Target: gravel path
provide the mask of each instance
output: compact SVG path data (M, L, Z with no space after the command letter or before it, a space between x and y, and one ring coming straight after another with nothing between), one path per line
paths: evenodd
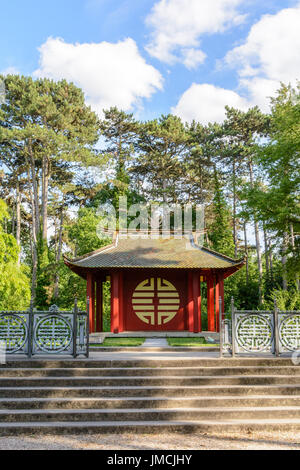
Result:
M75 435L62 436L46 435L40 435L9 437L0 437L0 450L137 450L222 450L229 450L233 449L250 450L300 450L300 432L283 432L269 433L263 432L261 433L241 433L233 434L229 437L220 434L208 435L195 433L191 434L168 433L163 435L143 434L134 435L130 434Z

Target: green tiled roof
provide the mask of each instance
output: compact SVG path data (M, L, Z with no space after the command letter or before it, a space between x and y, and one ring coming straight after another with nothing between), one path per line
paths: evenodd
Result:
M239 268L244 264L244 259L240 260L235 260L206 248L195 245L192 236L190 240L170 238L149 239L137 238L136 239L117 237L113 244L74 260L65 260L67 265L79 268L164 268L197 269L210 269L214 268L218 269Z

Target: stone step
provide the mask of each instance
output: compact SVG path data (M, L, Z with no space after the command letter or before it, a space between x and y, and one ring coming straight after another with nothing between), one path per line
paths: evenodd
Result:
M38 422L0 423L0 435L5 436L23 434L58 434L95 433L99 434L104 433L149 433L172 432L185 432L226 433L244 431L250 432L259 431L296 431L300 430L300 419L281 419L244 419L212 420L190 421L184 420L178 421L174 420L170 421L150 421L138 422L134 421L78 422Z
M19 386L15 387L4 387L0 388L0 398L75 398L101 398L146 397L179 397L206 396L210 395L215 396L234 396L238 395L242 396L259 395L287 395L300 396L300 384L266 385L255 385L208 385L188 386L178 385L172 386L168 385L158 386L91 386L82 387L78 386L74 387L68 387L50 386L41 388L36 386L28 387Z
M206 346L199 347L195 346L189 347L174 347L170 346L166 347L139 347L135 346L131 347L110 347L100 346L98 347L91 344L90 347L90 352L112 352L110 353L119 352L147 352L145 353L154 352L166 352L170 353L175 352L209 352L207 353L216 352L220 352L220 348L217 346L210 346L204 347Z
M202 385L258 385L281 384L291 384L300 385L300 377L291 375L250 375L246 376L240 375L234 376L161 376L157 377L153 376L147 377L148 376L106 377L95 377L93 376L85 377L16 377L6 378L0 377L0 388L7 387L48 387L50 384L54 387L63 387L67 386L78 387L101 386L105 387L126 386L161 386L176 385L179 387L183 386Z
M257 367L259 366L253 366L217 367L200 367L197 366L193 367L178 368L170 367L152 367L143 368L139 367L125 368L116 367L112 368L92 368L88 369L84 368L52 368L48 369L34 368L0 368L0 378L11 377L23 377L27 378L36 377L88 377L92 376L96 377L107 376L111 377L144 376L208 376L259 375L263 376L286 375L300 376L300 367L296 366L276 366L271 368L267 366Z
M172 359L110 360L81 359L39 360L15 360L0 368L0 435L51 433L156 432L169 431L188 432L199 431L226 432L244 430L300 430L300 367L294 366L289 358L205 358L183 359L174 355Z
M41 409L45 410L58 409L115 409L129 409L133 408L137 409L152 408L204 408L209 407L220 408L247 407L257 407L296 406L300 406L300 396L288 395L259 395L241 396L238 395L234 396L203 396L181 397L140 397L92 398L0 398L0 410L20 410Z
M92 357L89 359L71 359L60 360L50 359L52 360L41 359L23 360L20 358L16 360L9 357L7 364L1 368L37 368L41 369L46 368L99 368L106 368L149 367L153 368L168 367L172 367L176 368L180 367L216 367L255 366L259 367L294 366L290 357L279 357L281 358L271 357L261 358L253 357L223 358L212 357L208 358L197 357L184 359L175 355L170 359L159 358L155 359L139 358L141 359L126 359L122 360L118 359L113 359L113 353L109 360L105 359L101 360Z
M0 410L0 423L7 422L49 422L53 421L57 422L68 421L76 422L97 421L168 421L177 420L194 421L207 420L256 419L300 419L300 407L290 407L277 406L275 407L247 407L241 408L237 407L229 408L180 408L158 409L154 408L142 409L92 409L60 410Z

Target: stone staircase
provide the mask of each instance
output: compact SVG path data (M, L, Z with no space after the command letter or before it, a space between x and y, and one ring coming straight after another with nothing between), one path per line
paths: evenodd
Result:
M300 430L300 367L293 366L290 358L227 358L167 359L114 360L82 359L74 360L23 360L11 361L0 369L0 436L39 432L44 433L132 432L159 432L163 430L185 432L199 431L204 432L226 432L242 430Z

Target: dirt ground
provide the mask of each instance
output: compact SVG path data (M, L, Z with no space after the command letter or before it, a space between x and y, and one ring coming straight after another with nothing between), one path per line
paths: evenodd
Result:
M258 433L238 433L228 436L220 434L208 435L197 433L190 434L170 433L161 435L149 434L135 434L67 435L28 435L12 437L0 437L0 450L137 450L248 450L300 450L300 432L278 432L274 433L260 432Z

